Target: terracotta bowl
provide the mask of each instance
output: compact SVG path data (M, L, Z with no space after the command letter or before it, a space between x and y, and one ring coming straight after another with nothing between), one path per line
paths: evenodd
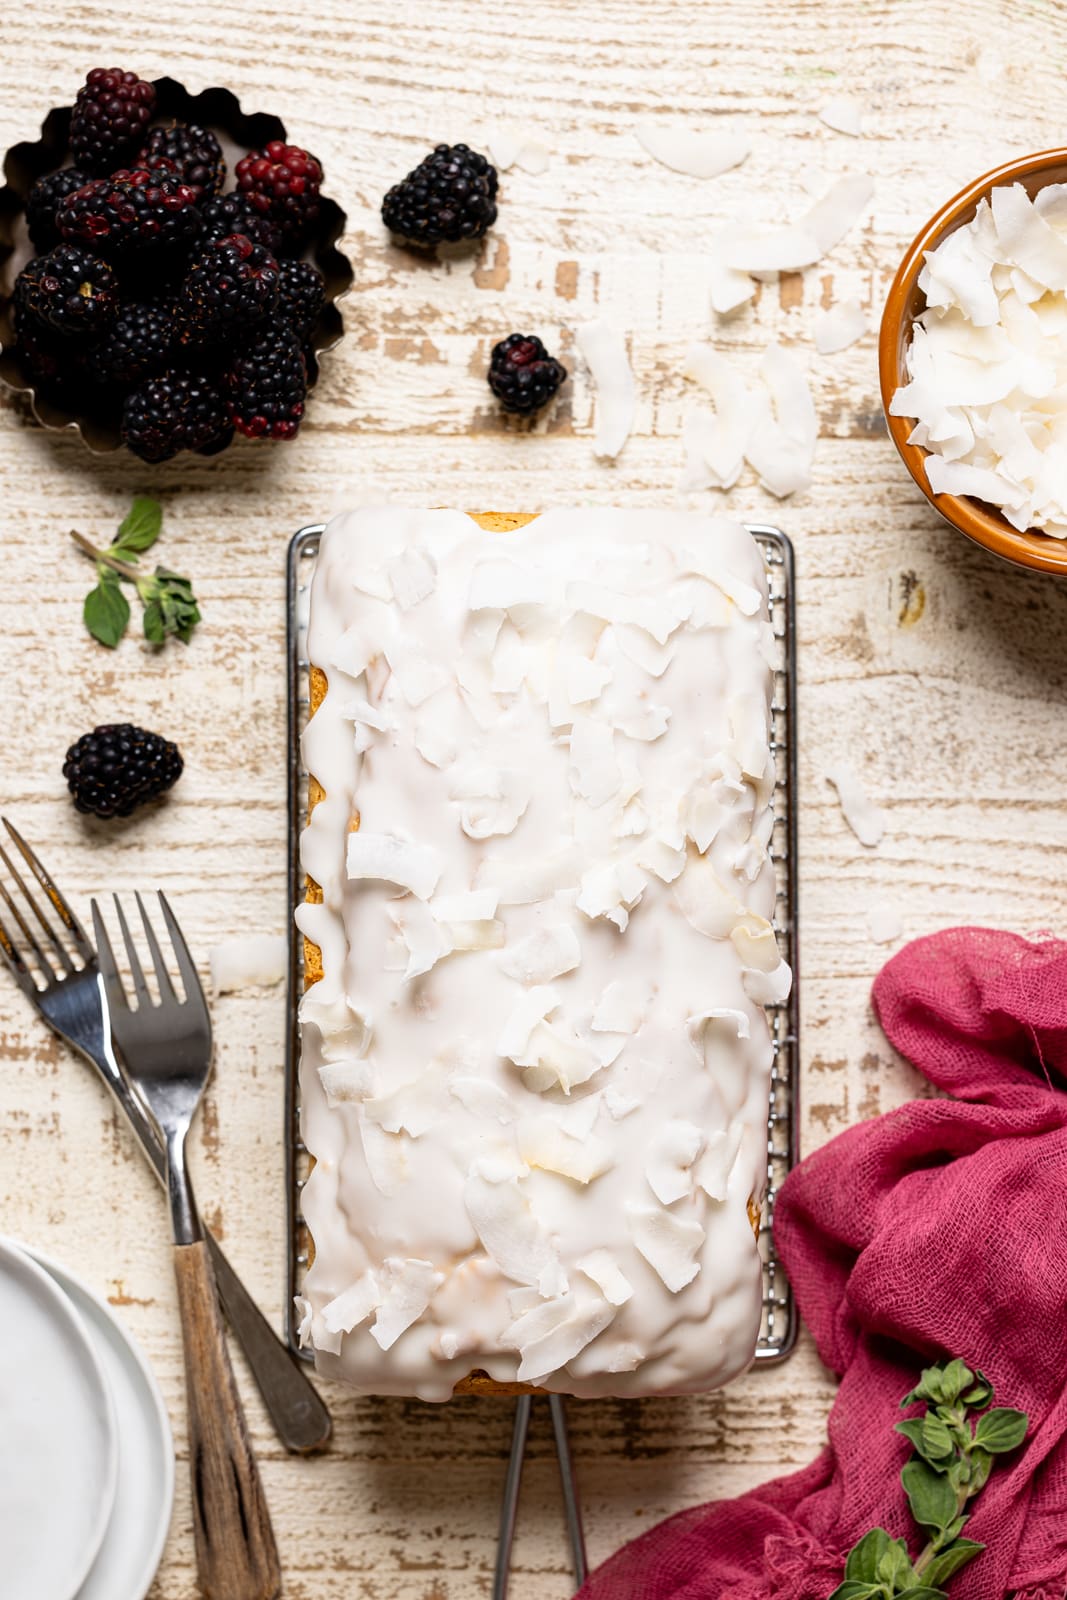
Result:
M954 527L988 550L1022 567L1067 575L1067 542L1035 531L1019 532L991 505L970 497L931 494L923 465L926 449L907 443L916 421L889 415L889 406L896 389L907 382L905 359L914 320L926 306L917 282L926 252L935 249L946 236L973 219L979 202L996 186L1020 182L1031 196L1050 183L1067 182L1067 149L1057 149L1010 162L978 179L954 197L925 225L907 250L890 288L881 324L879 343L879 374L882 401L890 434L915 483L938 512Z

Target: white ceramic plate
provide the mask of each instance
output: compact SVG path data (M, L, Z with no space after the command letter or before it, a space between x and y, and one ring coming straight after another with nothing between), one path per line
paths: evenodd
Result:
M0 1536L7 1600L75 1600L101 1548L115 1499L118 1463L116 1414L108 1384L83 1322L52 1278L12 1242L0 1239Z
M118 1430L118 1485L114 1512L101 1548L87 1579L78 1591L77 1600L143 1600L156 1574L169 1528L174 1497L175 1471L173 1444L168 1415L159 1387L144 1355L101 1298L64 1267L38 1251L26 1248L69 1298L83 1320L114 1397Z

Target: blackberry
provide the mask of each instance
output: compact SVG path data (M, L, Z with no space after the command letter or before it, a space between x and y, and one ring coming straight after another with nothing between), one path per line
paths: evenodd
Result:
M128 387L165 371L175 343L176 327L173 307L163 303L134 302L120 307L114 323L94 352L93 359L97 375L105 381Z
M494 346L487 378L491 390L506 411L526 416L542 408L555 394L567 376L566 370L559 361L551 357L540 339L531 335L514 333Z
M296 435L303 417L307 386L306 362L296 335L285 326L271 326L258 334L248 348L236 356L224 379L224 387L230 419L237 430L249 437L291 438Z
M61 200L88 182L86 175L77 168L69 167L40 178L31 189L26 202L26 219L30 238L39 254L59 243L60 238L56 218L56 210Z
M151 130L138 158L138 165L149 170L175 171L184 184L191 189L197 202L213 197L221 190L226 173L226 165L219 141L213 133L197 125L172 124L168 127L156 127Z
M110 177L92 180L63 200L57 209L57 223L64 239L90 244L102 254L119 256L142 252L160 253L190 246L202 229L192 190L173 173L136 168L118 171Z
M424 247L482 237L496 220L497 171L487 160L464 144L441 144L385 196L380 210L387 229L409 243Z
M128 723L100 725L80 737L67 751L62 770L77 810L106 819L128 816L138 807L170 789L182 774L184 762L177 746L160 735Z
M32 259L19 274L14 287L14 301L20 324L27 319L65 337L92 337L101 334L113 319L118 303L118 285L112 268L104 261L77 246L63 243L46 254Z
M280 141L272 141L261 150L253 151L237 164L235 171L238 194L244 196L261 215L268 217L277 230L284 245L291 249L299 245L318 216L320 188L323 174L321 164L308 152Z
M134 73L115 68L92 70L76 98L70 122L70 147L76 163L88 173L102 175L116 170L132 157L145 137L156 104L156 91L153 85L140 79Z
M217 196L203 202L199 208L203 224L202 241L209 242L236 233L243 234L254 242L276 252L278 241L278 233L270 219L259 212L246 197L236 192Z
M134 454L149 462L162 462L187 449L208 455L225 446L233 436L221 395L208 377L190 372L170 371L163 376L147 380L128 395L123 408L121 430L122 440Z
M317 268L309 262L287 260L280 263L279 291L277 317L296 334L302 345L309 339L325 302L325 280Z
M46 327L21 319L14 348L25 381L33 387L38 397L49 400L68 409L79 409L86 398L90 385L87 357L80 341L64 339L51 333Z
M278 300L279 268L274 256L263 246L255 244L244 235L234 234L211 243L194 263L184 281L178 296L178 317L181 342L185 345L201 346L252 327L273 310Z

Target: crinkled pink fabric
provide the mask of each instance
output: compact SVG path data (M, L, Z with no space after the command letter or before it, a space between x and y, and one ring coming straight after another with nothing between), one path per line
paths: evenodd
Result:
M774 1220L778 1248L822 1360L842 1380L828 1423L829 1444L810 1466L740 1497L684 1511L625 1547L589 1578L579 1600L825 1600L841 1577L844 1553L873 1525L919 1545L897 1476L910 1448L893 1430L899 1402L928 1360L958 1354L991 1377L999 1403L1028 1411L1031 1430L1021 1451L998 1462L966 1532L989 1548L948 1587L960 1600L1064 1600L1067 1579L1067 943L964 927L915 941L890 960L874 984L874 1007L888 1039L947 1099L922 1099L845 1132L802 1162L783 1186Z

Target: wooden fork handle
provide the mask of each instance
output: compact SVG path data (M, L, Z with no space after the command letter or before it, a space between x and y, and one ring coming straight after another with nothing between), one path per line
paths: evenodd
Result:
M222 1329L212 1267L206 1243L174 1246L174 1260L184 1344L193 1520L200 1590L206 1600L275 1600L281 1585L279 1561L258 1468L252 1451Z

